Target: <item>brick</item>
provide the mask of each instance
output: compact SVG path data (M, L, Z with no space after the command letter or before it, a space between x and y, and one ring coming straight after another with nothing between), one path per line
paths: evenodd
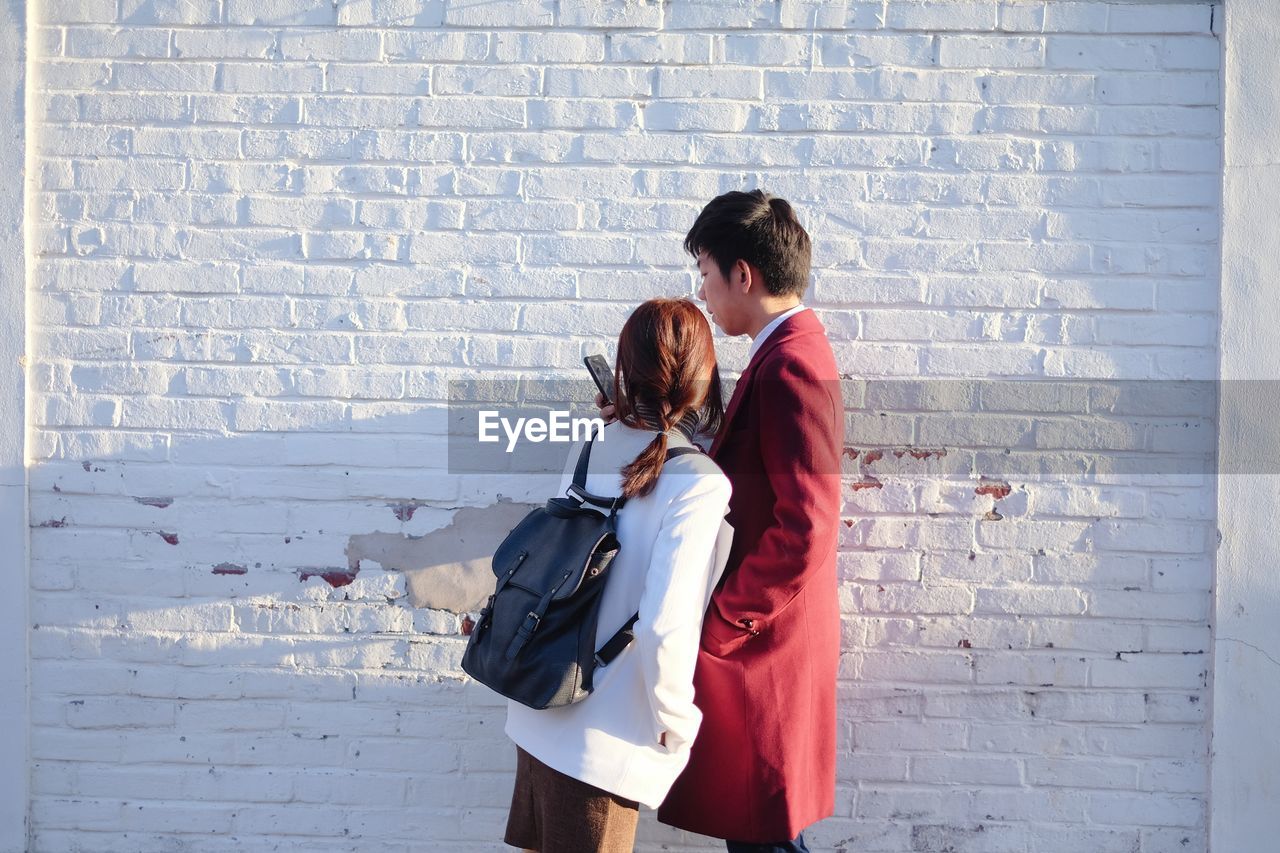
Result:
M1060 3L1045 3L1043 32L1094 33L1100 33L1106 31L1110 9L1086 2L1064 2Z
M609 40L609 60L615 62L633 62L647 65L656 64L673 65L688 64L693 65L710 63L712 54L712 36L705 34L692 34L656 33L650 34L616 33Z
M76 24L113 23L116 18L115 0L50 0L39 7L37 20L43 24Z
M225 13L227 22L233 25L263 26L268 25L309 26L331 26L337 23L336 8L331 4L316 4L301 0L281 0L266 7L251 0L225 0L226 9Z
M535 0L529 3L515 4L496 4L487 0L447 0L443 21L449 26L476 27L543 27L553 25L556 5L550 0Z
M801 99L830 100L845 98L857 100L874 98L880 85L881 76L870 72L794 71L767 71L764 77L764 92L771 99ZM736 97L742 99L758 99L762 96L758 77L751 81L743 80L737 88ZM685 96L697 96L699 86L687 86ZM714 81L708 81L707 88L720 89Z
M618 98L650 96L653 92L653 75L649 70L626 67L597 66L590 68L548 68L545 72L545 94L554 97L609 97Z
M140 25L209 25L219 23L219 3L215 0L122 0L120 12L120 21L127 24Z
M1132 790L1137 787L1137 768L1133 763L1082 758L1043 758L1029 759L1027 763L1027 777L1033 784L1050 786Z
M391 61L399 60L423 62L468 61L481 61L487 58L489 40L487 34L458 32L400 32L395 31L384 34L386 57ZM378 33L360 33L356 30L346 37L353 40L358 35L364 35L369 42L356 56L349 49L345 55L328 58L359 60L377 59ZM327 58L322 56L310 55L305 58Z
M720 104L709 104L699 102L664 101L646 106L643 113L645 127L650 130L667 131L681 130L694 131L698 130L728 132L741 131L746 127L749 114L747 105L726 103Z
M528 101L528 126L532 128L567 129L609 129L626 130L638 127L639 115L636 105L629 102L609 101L594 102L582 99L565 98Z
M775 4L759 0L727 0L721 3L710 0L691 0L677 5L664 7L664 25L666 29L738 29L768 26L775 22L777 13Z
M1045 51L1043 40L1036 38L1016 37L944 36L939 40L939 64L944 67L961 68L1029 68L1041 67L1044 63Z
M177 29L173 33L174 58L207 59L268 58L275 39L270 32L263 30L221 30L208 28L204 29ZM124 31L145 34L155 31L143 30Z
M343 0L338 5L337 21L340 26L439 27L444 21L445 0L428 0L424 2L407 2L403 0Z
M963 757L930 757L920 756L911 758L910 775L912 781L924 784L947 784L957 782L979 785L1020 785L1022 780L1021 763L1014 759L1004 758L967 756Z
M215 123L297 124L302 116L299 100L293 97L257 95L227 95L196 95L191 98L191 111L197 121Z
M1107 30L1113 33L1186 33L1209 34L1211 17L1207 4L1186 5L1164 4L1152 4L1139 7L1121 6L1110 10Z
M812 41L803 35L772 35L764 36L731 34L726 36L724 42L725 62L732 65L757 66L809 66L812 59Z
M444 100L422 101L417 108L417 125L424 127L452 129L464 124L479 129L517 128L526 126L526 105L518 100L505 99L456 98Z
M238 63L226 63L221 67L220 91L232 92L265 93L295 92L302 93L320 91L324 84L324 71L319 65L306 65L295 63Z
M1163 68L1173 70L1218 70L1221 62L1221 44L1217 38L1205 36L1196 38L1186 37L1176 37L1165 39L1160 47L1160 63Z
M494 35L493 59L501 63L510 62L584 64L603 60L605 51L605 41L602 35L542 32L532 33L499 32ZM479 6L493 4L467 0ZM537 6L529 6L526 11L533 11Z
M1092 795L1088 818L1103 824L1146 825L1164 827L1175 826L1202 827L1205 821L1206 805L1204 801L1197 798L1166 795L1109 793L1104 795Z
M884 25L884 4L875 0L840 0L836 3L825 0L783 0L780 10L780 25L784 28L845 30L850 29L878 29Z
M822 65L830 67L853 66L865 67L898 66L928 67L933 61L933 40L931 36L864 33L848 34L820 34L817 41L818 52Z
M532 96L542 93L542 79L538 69L530 66L506 66L495 68L472 68L460 66L442 66L432 70L432 93L445 95L518 96Z
M893 29L906 30L995 30L998 18L998 10L995 4L959 2L955 0L925 0L921 2L907 2L903 0L892 0L887 4L886 26Z
M559 0L557 11L557 23L563 27L586 28L599 28L656 29L662 26L663 12L662 4L653 0L608 0L601 2L594 0Z

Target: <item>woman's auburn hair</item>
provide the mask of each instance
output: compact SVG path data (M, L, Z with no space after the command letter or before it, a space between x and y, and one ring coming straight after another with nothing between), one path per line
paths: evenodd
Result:
M667 431L682 423L712 432L718 430L724 413L719 375L710 325L700 309L689 299L654 298L641 304L629 317L620 332L614 382L615 415L624 424L633 428L658 430L658 435L623 471L623 495L629 498L650 493L664 465L668 446Z

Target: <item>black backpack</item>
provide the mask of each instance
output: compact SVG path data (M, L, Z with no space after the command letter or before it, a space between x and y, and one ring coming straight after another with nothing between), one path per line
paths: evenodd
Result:
M633 639L637 613L597 651L594 645L601 599L609 567L621 548L617 539L617 513L627 501L624 497L609 498L589 494L584 487L592 444L590 438L580 453L566 496L552 498L517 524L497 548L491 565L498 582L472 631L461 665L468 675L506 697L538 710L577 703L592 693L594 668L610 664ZM666 458L702 451L687 446L669 449Z

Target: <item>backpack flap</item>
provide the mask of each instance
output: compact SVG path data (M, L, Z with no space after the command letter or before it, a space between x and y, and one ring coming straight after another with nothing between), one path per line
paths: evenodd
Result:
M615 517L584 508L573 508L560 499L552 499L546 506L533 510L507 537L496 550L492 565L495 576L500 580L514 569L508 583L539 595L554 590L550 601L559 601L573 596L585 581L592 581L602 576L618 552Z

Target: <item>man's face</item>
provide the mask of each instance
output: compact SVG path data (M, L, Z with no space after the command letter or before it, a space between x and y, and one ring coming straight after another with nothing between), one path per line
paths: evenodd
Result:
M697 266L702 280L696 296L705 302L706 308L716 326L728 335L734 336L746 333L747 329L742 303L745 297L740 288L731 286L731 281L725 277L716 261L704 251L699 252ZM734 279L742 274L736 266L729 271Z

